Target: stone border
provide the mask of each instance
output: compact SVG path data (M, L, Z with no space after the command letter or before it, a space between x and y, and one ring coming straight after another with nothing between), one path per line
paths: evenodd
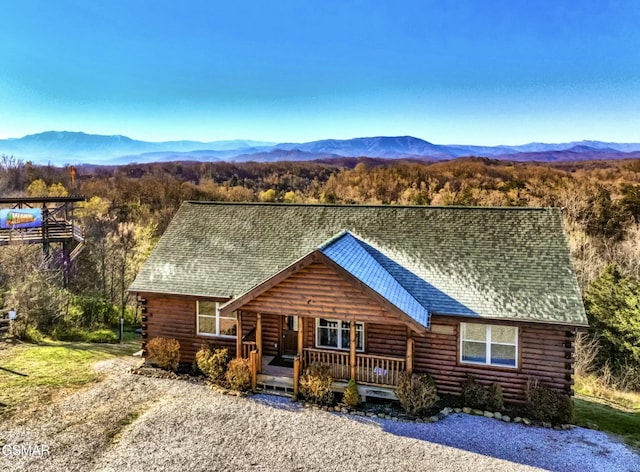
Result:
M412 417L406 414L392 414L363 409L352 408L345 405L323 406L308 402L303 402L292 398L292 402L297 402L305 408L362 417L373 417L401 422L432 423L442 420L451 414L466 414L485 417L508 423L514 423L529 426L537 426L557 430L570 430L577 426L570 424L555 425L518 416L514 418L500 412L493 412L486 410L474 409L470 407L456 408L446 407L436 414L426 417ZM203 376L197 377L187 374L179 374L143 364L141 367L127 369L128 373L154 378L158 378L187 381L193 383L208 384L215 392L225 395L244 397L250 396L254 392L242 392L223 387L213 383ZM587 424L586 428L598 430L598 426L594 424Z

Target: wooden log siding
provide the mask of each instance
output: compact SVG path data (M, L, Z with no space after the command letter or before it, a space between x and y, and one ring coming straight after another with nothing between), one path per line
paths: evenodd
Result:
M242 306L242 310L264 313L273 313L285 315L294 315L313 318L337 318L385 324L389 323L396 324L401 323L397 315L391 313L358 287L349 282L331 268L317 261L290 276L254 299Z
M390 356L405 357L407 348L407 327L404 325L386 325L371 323L365 325L365 352L369 354L385 356Z
M180 362L191 362L195 359L195 355L203 344L210 344L215 346L228 348L230 355L236 357L236 337L228 338L201 336L196 335L196 297L187 297L153 294L139 294L147 299L147 342L156 337L163 337L176 339L180 344Z
M415 336L414 372L426 372L432 375L440 392L445 393L460 394L462 386L468 375L472 375L481 383L488 384L496 382L502 384L505 400L519 404L524 401L524 391L528 378L535 378L559 391L570 392L572 385L572 344L574 340L572 329L568 327L526 323L515 323L481 320L466 320L454 317L432 316L432 330L424 336ZM518 368L513 369L460 363L459 358L460 343L459 336L459 325L463 321L493 324L513 325L519 327ZM440 334L435 326L449 326L452 334Z

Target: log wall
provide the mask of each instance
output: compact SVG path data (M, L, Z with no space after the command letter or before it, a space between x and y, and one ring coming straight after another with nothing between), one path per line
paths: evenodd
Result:
M433 376L441 393L461 394L461 387L468 375L472 375L481 383L488 384L496 382L502 385L505 400L516 403L524 402L524 389L529 378L535 378L560 391L570 393L572 386L573 363L572 356L574 336L572 328L534 323L517 323L481 321L485 323L515 325L519 327L518 368L505 368L459 363L459 326L461 318L433 316L431 330L425 337L415 337L415 372L427 372Z
M236 338L228 338L201 336L196 336L196 302L197 298L154 294L139 294L147 300L147 317L146 330L143 330L143 341L147 342L156 337L176 338L180 344L180 362L191 362L195 359L195 355L203 344L210 344L215 346L228 348L230 355L235 356L236 348Z
M394 356L405 357L407 348L407 327L404 325L385 325L370 323L372 324L365 324L365 353L374 355L389 356Z
M484 323L515 325L519 327L518 368L514 369L460 363L459 358L459 324L466 320L462 318L433 315L431 329L423 336L412 335L415 343L414 354L414 371L430 373L434 378L441 393L460 394L462 386L468 375L472 375L481 383L489 384L496 382L502 384L505 400L512 402L524 402L524 389L529 378L535 378L561 391L570 393L573 383L573 351L574 333L571 327L532 323L516 323L483 320ZM159 336L178 339L181 346L181 361L190 363L203 343L228 348L231 355L235 357L236 339L196 336L196 298L150 294L139 294L147 299L147 322L143 331L146 341ZM365 354L405 357L406 353L407 327L377 305L377 318L385 322L365 322ZM281 342L281 315L264 313L262 317L263 349L265 354L274 355L278 352L276 344ZM305 325L304 347L315 347L315 316L300 319ZM256 314L243 311L243 336L255 326ZM280 313L292 315L289 304L279 308ZM332 318L322 307L318 317ZM369 308L364 310L365 316L370 316L373 302L369 300ZM350 309L354 312L361 309L357 303ZM318 303L312 303L311 312L316 310ZM355 314L356 321L366 321Z
M242 310L255 312L318 318L329 318L352 319L383 324L398 324L400 321L397 315L391 313L361 289L343 278L331 268L321 263L317 262L311 264L290 276L254 299L242 306Z

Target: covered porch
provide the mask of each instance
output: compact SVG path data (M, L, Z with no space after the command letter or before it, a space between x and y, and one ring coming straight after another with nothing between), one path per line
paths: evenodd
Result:
M397 385L403 372L413 373L414 336L421 336L426 332L429 316L425 309L349 235L345 234L336 239L321 251L314 251L243 295L228 302L220 308L221 314L229 315L234 311L238 323L237 356L250 360L253 385L289 382L282 379L291 379L292 392L297 395L300 376L309 365L328 366L338 391L352 378L363 388L386 389L392 392Z
M237 338L237 350L238 356L249 360L252 374L252 387L257 387L283 389L297 395L299 379L307 366L316 365L328 367L335 382L334 391L343 391L348 381L353 378L359 385L362 395L390 397L394 397L393 390L398 384L402 372L413 372L413 361L414 343L411 330L405 328L397 329L395 343L395 355L385 355L368 352L359 352L358 346L380 341L375 333L359 342L357 324L364 324L354 320L348 322L348 350L317 347L315 326L317 322L315 318L244 312L236 314L244 336ZM404 342L404 355L397 355L399 342ZM295 343L292 350L291 335L295 334ZM362 336L375 331L371 330L363 330ZM291 323L293 317L297 322ZM292 325L297 329L291 330Z

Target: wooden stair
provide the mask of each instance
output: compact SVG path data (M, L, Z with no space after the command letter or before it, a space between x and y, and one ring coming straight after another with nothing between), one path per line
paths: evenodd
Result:
M0 318L0 337L6 335L6 334L9 330L10 322L10 320L6 318Z

